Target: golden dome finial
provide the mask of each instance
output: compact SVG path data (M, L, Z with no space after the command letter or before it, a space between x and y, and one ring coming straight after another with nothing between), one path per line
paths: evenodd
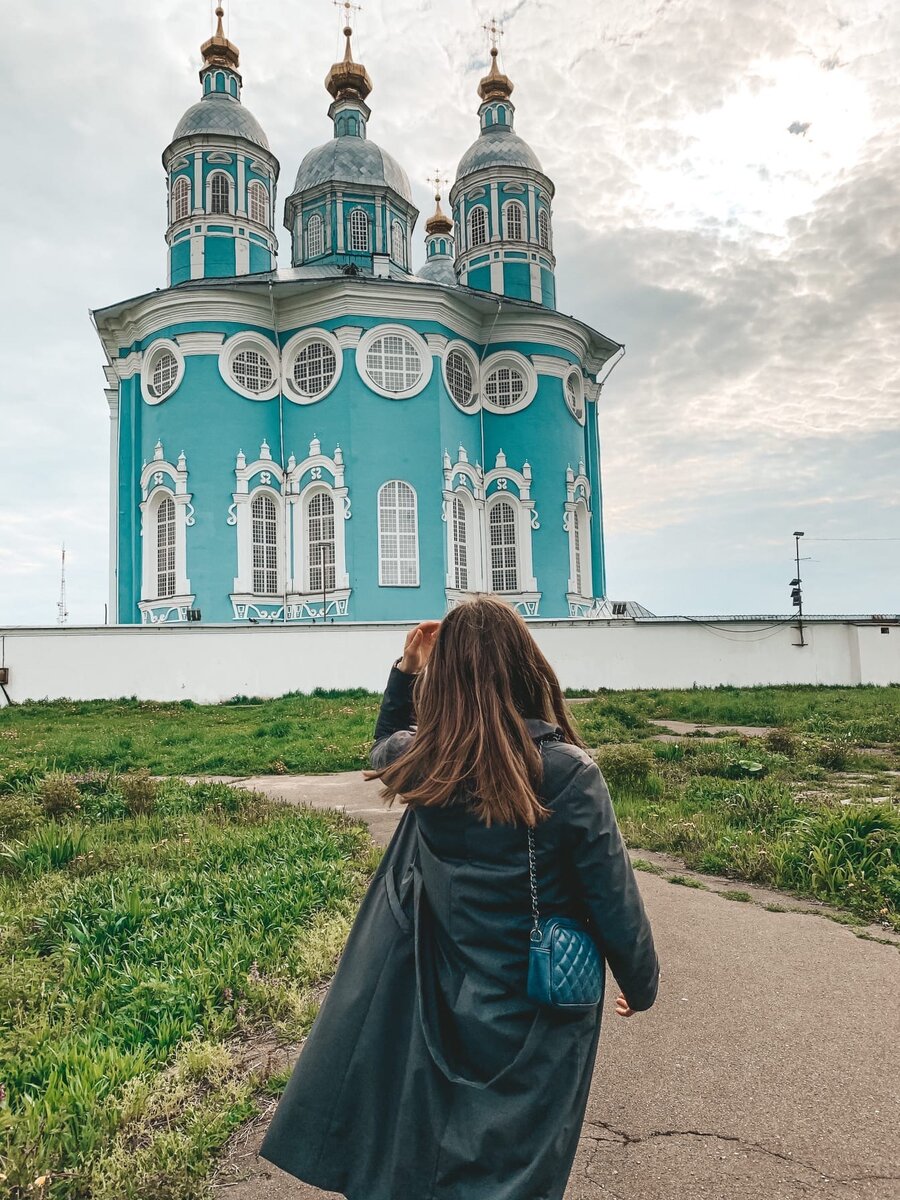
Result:
M342 61L332 65L325 79L325 87L335 99L354 98L365 101L373 86L370 76L363 65L355 63L353 59L351 41L352 34L351 15L352 10L360 11L360 6L351 3L347 0L333 0L335 6L344 9L344 24L342 32L345 38L345 49Z
M427 182L433 186L435 195L434 196L436 205L434 214L426 221L425 228L426 235L435 234L449 234L452 230L454 222L442 211L440 203L441 199L442 185L446 185L449 179L436 168L434 175L428 178Z
M226 12L220 3L215 10L215 15L217 19L216 33L201 46L201 53L204 60L204 67L213 66L220 66L236 71L239 65L239 48L227 38L224 30L223 19Z
M490 24L483 27L490 37L491 43L490 55L491 59L491 65L489 73L480 82L478 88L478 94L483 102L500 99L508 99L513 89L512 81L499 70L498 60L499 50L499 40L503 35L503 29L493 17Z

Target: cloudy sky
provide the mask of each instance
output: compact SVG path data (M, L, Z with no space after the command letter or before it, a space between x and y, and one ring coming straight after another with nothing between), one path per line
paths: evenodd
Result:
M374 78L372 136L405 164L422 214L431 210L426 178L435 164L450 172L477 132L475 87L488 59L482 24L493 14L504 21L503 65L516 84L517 131L532 144L557 186L555 237L560 305L627 345L627 355L608 380L601 402L609 595L640 600L657 614L787 612L794 529L805 530L806 607L812 612L900 612L900 6L893 0L628 0L524 0L491 10L488 0L365 0L354 47ZM87 311L165 284L165 182L159 158L181 113L198 98L199 43L210 33L210 0L27 0L0 0L6 178L0 211L4 370L0 376L0 624L54 622L61 541L67 545L70 622L102 622L107 590L108 423L100 350ZM330 136L323 77L339 46L339 15L327 0L231 0L230 35L241 47L245 102L261 122L282 165L282 199L306 150Z

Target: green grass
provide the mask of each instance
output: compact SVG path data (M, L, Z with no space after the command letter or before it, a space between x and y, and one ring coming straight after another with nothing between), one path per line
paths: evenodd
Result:
M204 774L253 775L267 773L317 773L362 767L366 758L380 698L360 692L336 695L295 695L261 703L246 701L222 705L162 704L135 700L37 703L0 709L0 776L58 769L75 773L98 769L123 771L144 766L156 774Z
M189 1200L206 1174L212 1153L253 1109L254 1086L234 1047L260 1030L278 1029L293 1039L303 1035L315 1012L310 986L331 972L374 860L365 828L339 816L277 806L263 797L217 784L166 783L144 801L152 810L133 817L125 809L128 793L114 779L83 783L78 810L57 820L45 818L0 849L0 1075L7 1097L0 1107L0 1140L7 1193L15 1198L139 1200ZM38 802L20 790L16 799Z

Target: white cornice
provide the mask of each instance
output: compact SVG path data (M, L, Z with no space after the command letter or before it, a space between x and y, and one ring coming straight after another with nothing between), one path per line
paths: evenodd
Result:
M530 358L537 372L542 375L556 377L562 379L568 375L573 366L572 362L558 357L545 355L531 355Z
M225 339L225 335L221 333L202 332L176 334L175 341L185 356L213 354L218 354Z

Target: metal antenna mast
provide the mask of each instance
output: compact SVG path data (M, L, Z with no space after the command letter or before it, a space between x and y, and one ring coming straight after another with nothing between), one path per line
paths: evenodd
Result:
M65 555L65 545L63 542L61 550L61 571L60 596L57 607L58 611L57 622L60 626L67 624L68 614L66 596Z

